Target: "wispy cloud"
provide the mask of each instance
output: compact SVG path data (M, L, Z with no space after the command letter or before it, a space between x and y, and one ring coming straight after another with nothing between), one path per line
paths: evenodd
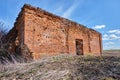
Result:
M96 25L96 26L92 28L96 29L101 29L106 27L106 25Z
M81 2L79 2L76 0L75 0L73 4L63 13L62 17L69 18L70 18L70 17L75 9L77 8L80 3Z
M63 10L63 6L61 6L59 7L53 11L54 13L58 15L61 14L62 14Z
M107 31L110 33L120 34L120 30L118 29L113 30Z
M114 42L106 42L105 45L110 45L108 46L115 44Z
M109 40L109 36L106 34L104 34L102 38L102 40Z
M120 37L114 34L111 34L109 38L112 39L119 39Z
M107 35L109 34L104 34L102 39L105 40L111 40L120 39L120 36L115 35L117 34L113 34Z

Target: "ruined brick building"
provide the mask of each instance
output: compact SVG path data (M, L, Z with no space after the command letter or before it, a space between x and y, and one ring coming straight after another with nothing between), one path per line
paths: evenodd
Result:
M92 29L90 29L82 25L64 18L54 15L50 13L39 8L36 8L29 5L25 4L21 10L15 23L14 26L9 33L9 36L15 36L11 38L12 40L10 46L10 51L15 51L18 49L22 54L24 57L30 56L35 59L42 57L42 56L59 54L64 53L79 55L100 55L102 51L102 45L101 34L98 32ZM25 53L25 51L27 50L29 50L30 53ZM27 47L27 49L25 50L25 47Z

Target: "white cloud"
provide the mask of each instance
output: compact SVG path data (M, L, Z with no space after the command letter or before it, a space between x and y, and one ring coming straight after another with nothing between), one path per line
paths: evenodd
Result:
M119 42L111 41L106 41L108 42L104 42L103 45L104 50L116 49L120 49L120 43Z
M115 43L113 42L109 42L105 43L105 45L111 45Z
M104 34L102 37L103 43L103 48L106 49L119 49L120 48L119 44L120 38L120 29L113 29L115 30L110 30L106 33L108 34Z
M111 34L110 37L110 39L119 39L120 37L114 34Z
M62 17L69 18L75 9L78 7L79 3L77 0L75 0L73 4L63 13Z
M120 36L114 35L116 34L112 34L110 35L104 34L102 38L102 40L111 40L120 39Z
M96 29L101 29L106 27L106 25L96 25L96 26L92 28Z
M119 30L110 30L109 33L114 33Z
M63 11L63 6L61 6L59 7L53 11L53 12L57 14L61 14Z
M109 40L109 36L106 34L104 34L102 38L104 40Z
M120 30L118 29L113 30L107 31L110 33L120 34Z
M108 37L108 35L106 34L104 34L103 37Z

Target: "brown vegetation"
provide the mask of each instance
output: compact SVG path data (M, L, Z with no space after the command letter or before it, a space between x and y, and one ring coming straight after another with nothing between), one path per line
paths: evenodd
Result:
M25 62L25 59L21 57L23 56L17 54L17 52L12 52L10 51L11 47L11 42L14 41L13 36L9 36L8 33L9 32L7 28L3 22L0 22L0 66L2 64L6 64L20 62ZM16 32L11 33L13 34Z
M76 56L65 54L64 55L60 55L56 56L43 58L39 60L28 63L26 63L6 65L1 66L0 75L0 79L3 80L38 80L119 80L120 78L120 57L112 56L104 56L100 57L88 56Z

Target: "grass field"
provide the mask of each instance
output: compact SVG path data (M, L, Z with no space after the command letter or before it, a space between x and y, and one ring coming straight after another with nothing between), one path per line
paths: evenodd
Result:
M75 56L66 54L58 55L56 56L43 58L39 60L30 62L31 63L20 63L5 65L0 65L0 80L120 80L120 56L116 56L108 55L108 53L106 53L101 56L97 57L93 56Z
M101 55L106 56L120 56L120 50L103 50L103 54Z
M119 54L120 50L103 50L103 52L118 52Z

